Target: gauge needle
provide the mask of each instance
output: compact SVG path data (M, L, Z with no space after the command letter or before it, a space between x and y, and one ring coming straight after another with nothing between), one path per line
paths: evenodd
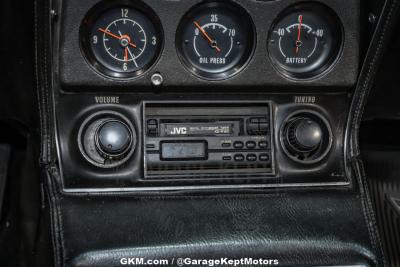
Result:
M125 47L125 51L124 58L125 61L128 61L128 47Z
M136 67L138 67L138 65L136 61L134 56L132 54L129 48L129 47L124 48L126 49L125 53L127 53L128 52L130 56Z
M118 36L108 31L101 28L98 29L98 30L116 39L120 40L122 39L126 37L124 36ZM130 38L128 38L129 42L129 45L135 48L136 48L136 45L130 41Z
M301 43L301 29L302 25L303 17L301 14L299 17L298 32L298 34L296 44L296 55L299 52L299 48Z
M211 46L215 48L218 52L221 52L221 49L216 45L214 40L212 40L212 39L207 33L198 23L199 22L194 21L195 26L198 28L203 35L208 41Z

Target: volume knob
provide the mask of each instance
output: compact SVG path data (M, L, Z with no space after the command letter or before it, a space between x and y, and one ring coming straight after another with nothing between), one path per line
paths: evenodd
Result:
M96 147L99 153L105 158L113 159L122 158L128 153L132 146L132 138L133 138L131 130L128 125L127 125L121 121L113 119L111 119L103 122L98 128L95 135Z

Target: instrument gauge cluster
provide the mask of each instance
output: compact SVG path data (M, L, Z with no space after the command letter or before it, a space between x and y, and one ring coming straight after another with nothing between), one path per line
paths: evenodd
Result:
M263 64L272 65L276 72L286 79L307 80L318 78L329 71L336 63L343 45L344 33L341 21L335 12L327 6L317 2L299 2L285 8L273 18L272 23L256 27L248 10L234 1L206 1L190 7L180 19L176 29L166 31L176 36L169 36L168 40L174 40L174 47L181 64L189 73L202 80L226 80L244 70L250 63L261 43L266 44ZM102 1L93 7L86 15L80 27L80 42L83 55L90 66L103 76L124 80L140 76L156 65L163 52L165 44L163 26L156 12L142 1ZM268 38L261 40L256 36L261 33Z

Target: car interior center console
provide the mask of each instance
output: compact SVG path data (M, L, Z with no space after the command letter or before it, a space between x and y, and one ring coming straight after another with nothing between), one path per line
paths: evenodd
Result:
M59 4L60 15L55 21L55 51L61 51L53 58L57 72L54 95L58 150L63 190L71 192L91 191L148 190L174 190L178 188L242 188L314 186L345 186L350 184L345 165L344 136L348 109L351 101L349 91L356 81L359 56L359 5L358 1L210 1L126 1L69 1ZM167 10L174 10L174 16Z
M199 256L278 256L281 266L371 266L382 261L378 238L373 225L373 217L358 159L354 155L354 145L349 146L357 129L357 117L361 111L356 101L361 98L359 77L364 77L370 65L363 64L368 38L361 29L364 25L363 1L355 0L272 1L258 0L117 0L113 1L91 0L53 0L49 9L49 20L38 21L39 25L47 25L52 37L40 44L38 60L50 60L37 72L51 80L41 80L42 160L48 164L46 182L52 217L56 256L67 266L116 266L115 256L144 255L149 257L190 255ZM102 237L110 228L114 234Z

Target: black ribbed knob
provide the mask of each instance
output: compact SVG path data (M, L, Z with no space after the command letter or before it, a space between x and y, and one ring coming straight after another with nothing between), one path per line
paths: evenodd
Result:
M298 118L289 125L288 130L288 140L291 146L296 150L300 152L309 152L314 150L318 148L322 142L323 136L323 132L320 125L312 119L306 118Z
M103 157L112 159L117 158L121 158L128 153L132 145L132 134L131 130L128 125L118 120L108 120L104 122L98 127L95 138L96 138L96 146L99 152Z

